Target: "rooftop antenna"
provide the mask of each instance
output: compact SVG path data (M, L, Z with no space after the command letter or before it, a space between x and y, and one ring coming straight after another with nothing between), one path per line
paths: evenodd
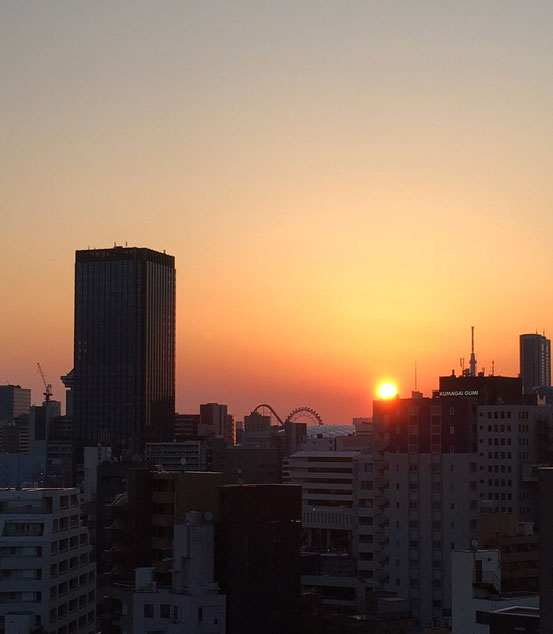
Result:
M494 376L495 368L495 361L492 360L492 370L491 375Z
M417 388L417 362L415 361L414 375L415 383L415 392L418 391Z
M471 326L471 345L470 368L470 376L475 377L476 375L476 359L474 351L474 326Z

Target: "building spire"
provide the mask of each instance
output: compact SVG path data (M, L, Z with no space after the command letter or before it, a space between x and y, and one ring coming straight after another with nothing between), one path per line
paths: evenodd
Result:
M470 376L476 376L476 358L474 350L474 326L471 326L471 345L470 368Z

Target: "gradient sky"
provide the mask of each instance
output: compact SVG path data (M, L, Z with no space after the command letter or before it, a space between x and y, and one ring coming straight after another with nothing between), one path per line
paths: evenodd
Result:
M40 361L60 400L63 392L58 377L72 367L74 250L123 244L165 250L177 257L177 408L197 412L199 402L222 401L239 417L266 401L283 414L302 404L316 408L327 422L349 423L352 416L370 415L375 386L384 377L397 380L402 396L410 395L416 360L420 388L427 393L470 352L470 325L476 325L478 363L503 375L518 374L518 334L538 330L553 333L553 152L553 3L510 0L386 2L250 0L178 2L124 1L3 2L0 11L0 292L0 379L33 388L33 402L40 402L42 389L35 362Z

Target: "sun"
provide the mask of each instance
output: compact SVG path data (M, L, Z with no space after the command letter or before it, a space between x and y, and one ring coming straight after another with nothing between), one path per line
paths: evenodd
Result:
M393 383L387 382L380 385L378 389L378 392L381 399L389 399L393 398L397 395L398 391L396 386Z

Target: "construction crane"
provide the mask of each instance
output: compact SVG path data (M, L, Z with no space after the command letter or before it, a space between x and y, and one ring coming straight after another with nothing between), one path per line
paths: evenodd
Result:
M48 383L40 365L41 364L37 362L37 366L43 382L45 388L45 392L43 393L45 398L45 402L49 402L52 395L52 385Z

